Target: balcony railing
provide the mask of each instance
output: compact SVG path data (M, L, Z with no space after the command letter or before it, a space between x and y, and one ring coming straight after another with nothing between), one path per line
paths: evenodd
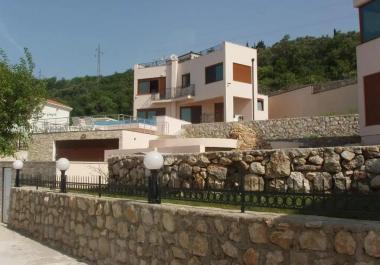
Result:
M163 100L168 100L181 98L186 97L191 97L195 96L195 86L194 84L187 87L183 87L167 88L166 91L165 95L161 95L160 93L156 93L151 95L151 99L154 101ZM172 93L173 91L173 95Z

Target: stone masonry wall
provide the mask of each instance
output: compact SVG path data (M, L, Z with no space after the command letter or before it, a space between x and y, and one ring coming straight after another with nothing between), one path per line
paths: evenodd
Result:
M263 136L265 140L287 140L309 138L323 138L346 137L354 137L359 136L358 115L342 115L340 116L324 116L306 117L279 119L256 121L252 121L240 122L243 124L251 128L252 128ZM223 138L228 138L231 127L235 123L231 122L229 123L212 123L185 125L182 128L184 137Z
M340 190L352 190L366 193L368 192L380 192L380 155L379 146L359 146L353 147L318 148L240 151L224 152L214 152L199 154L165 155L164 167L159 171L163 185L170 187L189 187L202 188L206 187L217 188L230 188L238 186L241 174L245 174L245 189L252 191L263 190L264 180L268 183L270 188L283 191L285 190L298 192L323 191L329 191L333 188ZM144 170L143 157L135 156L116 158L109 159L109 182L115 184L142 184L149 173Z
M63 194L14 188L12 194L12 201L9 226L63 252L96 264L167 265L198 265L202 264L221 265L243 264L248 265L312 265L342 264L349 265L377 265L380 260L380 222L358 221L308 216L291 216L256 213L242 214L234 211L218 210L169 205L152 205L127 200L107 199L71 194Z

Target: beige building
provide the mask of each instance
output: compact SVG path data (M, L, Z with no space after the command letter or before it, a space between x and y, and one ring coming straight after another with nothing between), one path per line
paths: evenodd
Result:
M190 52L180 56L173 55L168 59L146 64L138 64L134 66L134 116L141 118L149 119L159 116L168 116L193 123L210 122L218 122L240 120L252 120L267 119L268 108L266 96L257 94L257 50L228 42L224 42L219 45L198 53Z
M361 43L357 48L358 80L359 116L360 114L360 133L364 144L380 144L380 84L380 0L354 0L354 6L359 9Z
M335 81L320 85L300 87L288 90L278 91L269 95L269 118L272 119L287 118L309 116L313 116L336 115L358 113L358 105L357 94L358 92L356 80L345 80L343 81Z

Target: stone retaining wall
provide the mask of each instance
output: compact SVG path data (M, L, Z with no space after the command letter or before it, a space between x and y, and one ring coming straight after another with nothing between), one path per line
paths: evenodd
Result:
M269 141L286 140L306 139L327 138L340 139L341 142L343 138L348 137L349 144L353 141L352 137L358 137L359 133L358 115L327 116L302 117L296 118L277 119L258 121L251 121L241 122L242 124L254 129L256 131L263 136L264 139ZM228 138L234 121L229 123L213 123L184 125L182 128L184 137L219 138ZM360 138L356 138L356 143L360 142ZM335 143L330 141L330 144Z
M337 264L354 265L374 265L380 262L380 222L358 221L308 216L290 216L270 214L238 213L238 212L166 205L153 205L125 200L107 199L69 194L63 194L14 188L12 194L12 201L9 226L65 253L99 264L159 265L163 264L178 265L182 264L193 265L207 264L214 265L230 265L234 264L259 265L306 265L310 264L321 265Z
M279 190L301 191L306 192L312 191L331 190L333 186L337 189L344 190L353 190L363 192L378 192L380 188L380 155L379 146L359 146L353 147L318 148L271 150L262 150L204 153L200 154L172 155L165 156L164 166L160 171L162 183L170 187L190 187L203 188L207 186L214 188L229 188L238 186L241 174L245 174L245 188L252 191L263 190L264 179L269 183L269 187ZM119 158L110 158L109 163L110 183L117 184L142 184L149 173L144 170L143 157L134 156Z

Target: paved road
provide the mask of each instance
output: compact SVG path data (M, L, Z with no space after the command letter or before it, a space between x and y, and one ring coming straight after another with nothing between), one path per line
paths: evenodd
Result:
M73 258L65 255L17 233L11 230L7 229L4 225L0 223L0 264L3 265L84 265L87 263L80 262Z

